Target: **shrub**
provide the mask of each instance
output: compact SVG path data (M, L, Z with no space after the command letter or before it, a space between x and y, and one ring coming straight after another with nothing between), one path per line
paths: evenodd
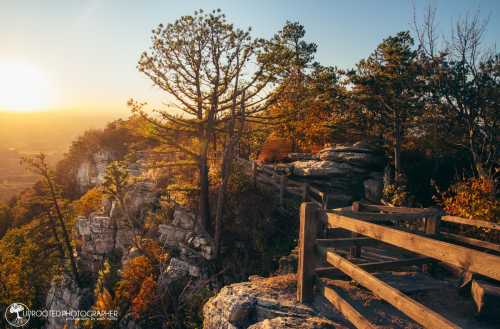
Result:
M74 206L75 211L77 215L81 215L87 217L93 212L99 210L102 204L103 193L100 189L95 187L86 192L79 200L75 201Z
M500 208L500 201L495 198L494 191L494 184L492 180L488 178L469 178L457 182L450 187L448 191L442 194L440 202L444 209L448 214L463 217L465 218L499 222Z

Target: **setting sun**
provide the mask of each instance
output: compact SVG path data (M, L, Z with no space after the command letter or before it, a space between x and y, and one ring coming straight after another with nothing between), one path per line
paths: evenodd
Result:
M35 66L28 63L16 62L0 62L0 111L28 112L46 109L50 106L54 99L54 91L49 80L41 70Z

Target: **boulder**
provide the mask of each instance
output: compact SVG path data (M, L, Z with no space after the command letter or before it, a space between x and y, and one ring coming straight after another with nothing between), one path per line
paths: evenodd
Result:
M171 258L168 266L166 270L162 275L163 279L170 282L189 275L189 276L198 277L200 276L200 268L180 259L176 258Z
M314 177L339 176L349 176L355 174L361 174L366 171L354 166L347 163L336 162L332 161L316 161L312 160L310 161L297 161L293 163L293 175L307 177L307 176Z
M292 161L304 161L311 160L315 159L316 156L310 153L289 153L287 156L288 160Z
M383 168L385 161L382 149L375 145L364 142L359 142L352 145L337 145L323 149L318 152L319 159L325 161L332 161L345 163L364 168Z
M323 317L312 307L297 302L295 293L296 289L295 275L283 275L269 278L251 277L251 281L233 284L222 288L218 294L210 299L204 306L203 310L204 322L204 328L208 329L267 328L345 328Z
M364 190L364 197L368 200L375 203L379 203L381 198L382 198L383 192L383 183L382 179L371 178L367 179L363 182Z
M45 309L57 311L64 310L70 312L76 310L88 309L91 305L92 297L92 290L88 288L79 288L78 286L69 275L63 275L62 277L52 281L51 285L46 297L45 304ZM69 314L67 317L63 316L57 317L48 317L44 329L59 329L64 327L69 329L78 328L76 321Z
M351 152L332 150L333 151L325 152L320 154L320 159L326 161L330 161L343 162L348 163L355 166L366 168L383 168L385 163L384 157L378 154L363 152Z
M172 225L180 227L184 229L193 229L195 225L195 218L193 214L189 212L185 209L181 207L175 207L174 214L174 219L172 223Z
M168 224L160 224L159 226L160 240L167 246L176 248L188 254L196 254L208 260L215 258L213 244L211 240L206 238L201 232L202 230L197 227L197 223L194 215L186 209L176 205L173 215L173 220Z

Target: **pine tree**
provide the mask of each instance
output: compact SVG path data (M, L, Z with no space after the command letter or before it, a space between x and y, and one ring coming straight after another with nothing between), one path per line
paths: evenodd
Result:
M181 166L192 165L197 168L199 196L198 205L198 216L201 226L209 232L210 220L209 189L209 151L212 142L216 143L218 135L226 136L230 130L228 125L239 112L239 108L245 103L245 118L250 120L262 112L271 96L266 89L272 79L266 72L265 67L258 62L257 55L261 52L263 41L250 37L250 30L242 30L235 28L218 9L207 14L200 10L192 16L184 16L169 25L160 25L153 31L151 51L142 53L138 66L139 70L152 80L155 85L171 96L172 101L168 109L156 111L156 116L147 113L143 104L131 100L129 104L134 112L139 114L150 123L149 135L162 142L168 149L183 153L191 162L184 161Z
M55 183L53 171L49 167L47 163L45 154L41 153L39 155L23 158L22 162L29 170L38 175L39 175L46 188L46 193L42 202L51 206L46 208L46 212L51 224L55 240L59 240L57 233L59 229L62 233L64 248L64 252L67 258L70 262L71 270L74 280L80 285L80 277L77 265L77 261L71 241L68 229L66 226L67 218L65 218L63 209L61 207L63 203L61 195L61 188ZM55 218L51 215L53 210Z
M350 82L352 86L352 96L355 110L361 112L366 120L377 129L379 134L393 147L393 157L396 186L400 181L402 172L401 167L401 147L407 132L414 126L415 120L422 110L421 97L422 86L418 79L420 70L417 59L417 51L413 49L414 42L409 32L401 32L396 35L386 38L368 58L360 61L354 71L350 72Z

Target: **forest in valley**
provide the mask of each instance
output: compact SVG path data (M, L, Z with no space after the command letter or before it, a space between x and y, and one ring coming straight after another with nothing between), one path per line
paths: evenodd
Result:
M60 161L53 165L44 153L22 156L21 165L37 181L0 205L0 311L15 301L21 301L32 309L43 308L53 281L70 279L79 289L89 292L80 304L89 309L118 309L120 320L130 315L141 328L201 328L203 303L225 285L246 280L251 275L270 276L278 270L278 260L296 247L299 202L289 202L278 208L275 194L253 185L238 158L256 160L260 163L286 162L288 153L315 153L325 147L362 141L380 146L386 158L382 203L390 206L438 207L450 215L500 223L499 179L500 107L500 53L482 39L489 23L478 13L470 13L455 21L450 31L439 29L435 8L429 7L411 22L413 29L386 36L375 49L349 70L323 65L315 57L321 45L309 40L306 26L288 20L270 40L255 37L251 29L238 27L220 10L195 12L152 29L150 44L137 61L137 71L172 100L163 108L154 108L130 94L128 118L109 122L105 128L88 130L74 140ZM203 263L208 274L204 282L180 281L165 288L158 285L164 263L177 255L175 250L166 251L158 238L158 227L170 221L179 205L194 214L203 236L213 244L213 258ZM76 252L82 243L74 230L81 216L87 218L105 206L108 199L134 234L128 243L135 251L123 264L123 250L116 248L104 255L98 270L88 268ZM136 177L130 173L136 163L155 175L156 201L140 210L133 209ZM82 164L95 167L99 153L105 152L107 163L98 183L82 179ZM117 321L90 321L77 324L82 328L117 328ZM498 243L500 238L494 233L475 228L471 234ZM43 326L43 320L34 320L33 328ZM113 223L115 247L118 223Z

